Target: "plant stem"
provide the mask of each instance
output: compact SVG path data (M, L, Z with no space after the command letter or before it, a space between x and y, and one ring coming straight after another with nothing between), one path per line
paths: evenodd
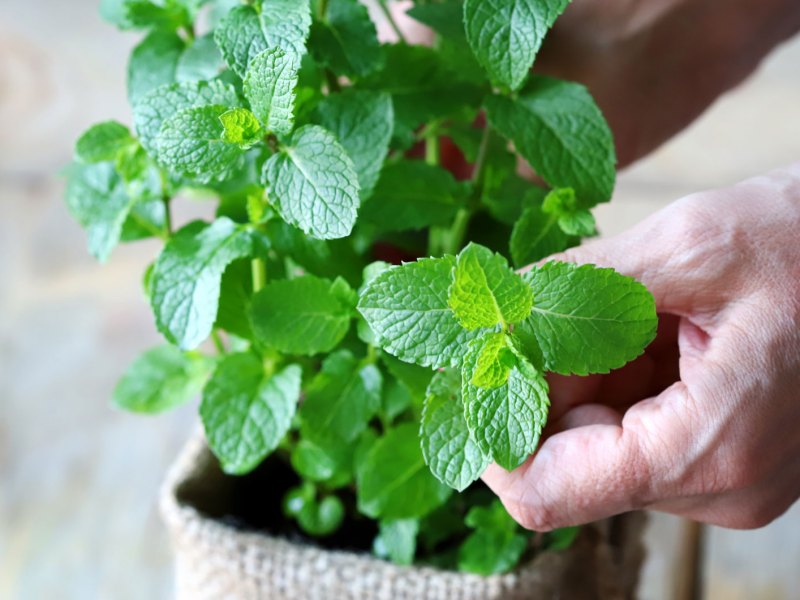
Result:
M217 329L213 329L211 333L211 337L213 342L216 349L219 354L225 354L226 350L221 338Z
M481 181L488 149L489 142L491 137L491 130L487 122L484 128L481 139L478 152L471 177L473 184L477 186Z
M427 136L425 139L425 159L426 163L433 166L437 166L439 164L440 156L440 152L439 139L437 135L433 134Z
M255 293L262 289L266 284L267 276L266 263L263 258L254 258L251 262L251 268L253 288L253 292Z
M464 240L470 220L472 216L472 211L462 206L458 211L442 245L444 254L457 254L460 250Z
M318 9L318 19L323 22L326 21L328 6L329 0L319 0Z
M438 166L440 159L440 148L438 135L436 133L437 128L435 124L428 124L424 130L426 133L424 137L425 143L425 162L429 165L434 166ZM442 252L443 246L442 242L447 232L441 226L434 226L429 228L428 235L428 256L437 256Z
M446 254L457 254L461 248L474 210L474 201L480 199L483 174L491 135L491 131L487 123L483 131L478 152L471 179L473 186L473 199L472 206L463 207L457 212L451 225L445 233L441 242L442 251Z
M408 43L404 35L398 26L387 4L386 0L378 0L378 4L386 18L390 26L397 36L399 41L406 44Z
M166 237L169 238L172 232L172 223L170 207L171 199L169 193L169 185L166 173L163 169L159 169L159 173L162 193L162 201L164 205L165 213L165 221Z
M170 199L165 196L162 200L164 205L165 215L165 222L166 238L170 237L172 233L172 222L170 204Z

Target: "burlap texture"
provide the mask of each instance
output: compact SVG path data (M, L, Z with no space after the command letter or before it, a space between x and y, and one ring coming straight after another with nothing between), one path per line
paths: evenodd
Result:
M219 482L221 474L201 435L197 434L191 439L170 471L161 493L160 509L171 535L176 557L176 590L178 600L243 599L295 600L314 599L402 600L553 599L622 600L634 597L638 574L644 554L642 543L644 515L634 513L588 526L568 552L543 552L511 574L484 577L423 567L403 567L363 554L328 550L295 543L260 533L245 532L204 515L194 507L186 493L187 485L195 495Z

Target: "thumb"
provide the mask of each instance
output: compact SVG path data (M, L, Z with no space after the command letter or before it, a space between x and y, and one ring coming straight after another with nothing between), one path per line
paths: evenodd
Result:
M663 450L665 440L669 440L668 448L679 447L680 440L670 439L684 437L680 426L661 416L665 404L685 401L686 387L678 382L658 396L642 402L628 412L621 421L614 423L607 410L601 411L580 407L584 414L575 418L569 429L547 438L535 455L514 471L509 472L493 464L484 472L482 479L496 493L515 520L528 529L543 531L586 523L646 506L656 498L668 494L670 485L671 459Z

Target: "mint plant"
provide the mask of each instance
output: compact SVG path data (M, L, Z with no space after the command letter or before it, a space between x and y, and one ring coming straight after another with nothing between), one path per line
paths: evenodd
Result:
M408 14L436 32L431 47L407 45L384 0L376 4L401 41L381 45L367 8L355 0L102 0L101 14L121 29L147 32L130 57L127 79L133 126L104 120L78 139L66 191L67 208L87 232L89 253L106 262L117 243L159 237L164 247L144 275L144 291L166 344L144 352L123 376L112 397L116 406L138 413L160 413L202 395L199 411L209 445L226 474L244 476L267 460L291 464L297 484L281 492L286 516L311 538L328 538L355 521L374 522L374 553L401 564L424 563L484 574L508 571L542 543L517 525L483 487L473 484L491 461L511 470L536 451L549 406L546 372L578 375L609 372L638 356L656 333L654 300L642 285L611 270L549 261L521 275L512 270L559 252L596 233L591 208L610 199L616 175L612 134L588 92L581 85L530 74L536 54L567 0L417 1ZM173 221L173 203L214 199L214 217L182 224ZM546 547L566 548L576 531L567 529L544 537ZM539 185L516 175L518 156L534 167Z

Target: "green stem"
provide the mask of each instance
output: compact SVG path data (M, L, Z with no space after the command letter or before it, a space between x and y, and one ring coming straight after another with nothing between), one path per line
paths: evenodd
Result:
M491 130L487 122L484 128L482 135L476 160L473 170L472 179L473 184L477 186L481 181L483 174L486 159L487 155L489 142L491 137Z
M425 134L424 138L425 142L425 162L429 165L434 166L438 166L440 159L440 152L439 139L436 133L437 128L436 124L432 123L427 125L424 129ZM447 232L441 227L435 226L429 228L428 235L428 256L437 256L442 252L443 246L442 241Z
M329 0L320 0L318 6L318 19L323 22L326 21L328 8Z
M165 196L162 200L164 205L165 215L165 237L168 238L172 235L172 223L170 203L170 199Z
M439 164L440 156L440 152L439 139L437 135L433 134L426 137L425 140L425 159L426 163L433 166L437 166Z
M262 289L266 284L267 276L266 263L263 258L254 258L251 262L251 268L253 288L253 292L255 293Z
M169 237L168 233L163 230L153 226L153 224L145 219L144 219L134 212L130 212L128 216L134 220L141 227L149 232L155 237L165 240Z
M470 220L472 216L472 211L463 207L458 210L451 226L447 232L443 245L443 253L448 254L457 254L460 250L464 240Z
M471 179L473 186L473 201L469 206L460 208L456 214L452 224L444 233L443 238L440 242L442 252L446 254L455 254L459 252L464 241L468 226L474 211L475 200L480 199L483 175L491 133L490 128L487 123L483 131Z
M378 4L386 18L390 26L397 36L400 41L406 44L408 43L404 35L398 26L387 4L386 0L378 0Z
M170 202L171 200L169 192L169 184L167 176L163 169L159 169L160 183L161 183L162 199L165 211L165 237L169 238L172 232L172 223L170 207Z
M211 337L213 342L216 349L219 354L225 354L226 350L221 338L217 329L213 329L211 333Z

